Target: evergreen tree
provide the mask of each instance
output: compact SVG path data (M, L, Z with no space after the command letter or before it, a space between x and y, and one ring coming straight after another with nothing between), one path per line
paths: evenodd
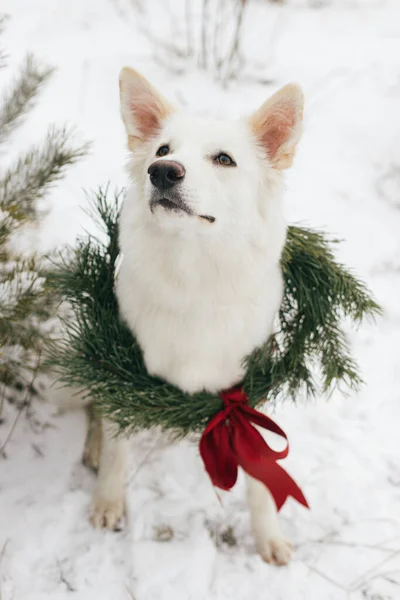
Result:
M23 228L36 222L39 216L38 201L44 197L50 185L63 176L67 166L73 164L87 152L87 146L76 146L70 143L70 131L65 128L51 127L41 142L25 151L10 165L2 170L0 162L0 418L5 398L9 397L11 390L22 390L25 405L35 388L36 374L43 368L42 347L46 334L49 330L49 319L54 316L55 296L47 292L45 260L32 253L18 253L18 238ZM31 54L23 61L18 73L0 100L0 154L5 157L4 148L17 127L21 127L28 112L34 105L40 90L52 74L52 69L40 65ZM4 53L0 53L0 65L4 68Z

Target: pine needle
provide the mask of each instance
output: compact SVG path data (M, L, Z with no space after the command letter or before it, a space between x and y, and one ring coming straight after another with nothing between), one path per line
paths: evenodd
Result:
M18 158L15 164L8 169L0 179L0 210L8 214L15 226L34 219L37 215L37 201L43 197L50 185L59 179L64 175L66 166L73 164L87 153L89 146L74 147L69 143L71 132L64 128L50 128L43 143L32 148Z
M39 65L32 55L28 54L24 61L16 78L11 85L9 90L4 95L0 107L0 143L4 143L14 129L21 124L22 117L34 106L37 95L41 86L48 80L54 69Z

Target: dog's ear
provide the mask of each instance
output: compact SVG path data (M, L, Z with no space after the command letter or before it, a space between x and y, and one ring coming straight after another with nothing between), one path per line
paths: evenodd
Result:
M304 99L301 88L295 84L288 84L278 91L261 106L250 118L250 125L257 139L266 150L273 167L277 169L288 169L292 164L297 144L301 136Z
M174 108L141 74L130 68L126 67L121 70L119 81L120 89L121 113L128 135L128 146L132 150L137 142L141 142L145 141L157 133L161 126L163 120L170 115Z

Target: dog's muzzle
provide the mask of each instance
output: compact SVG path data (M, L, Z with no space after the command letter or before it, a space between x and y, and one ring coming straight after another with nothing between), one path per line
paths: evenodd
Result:
M148 172L151 183L154 187L151 195L150 208L152 212L158 205L169 211L178 212L184 212L189 215L193 216L194 214L190 207L186 203L179 192L179 187L176 185L183 181L186 172L184 167L180 162L169 160L155 160L148 168ZM215 217L208 215L196 215L201 219L211 223L215 222Z
M161 191L168 190L172 188L184 178L185 174L185 169L182 164L176 161L162 160L156 160L149 166L148 171L151 183L158 189Z
M152 198L150 204L152 212L158 205L169 211L179 212L183 211L191 216L192 212L185 202L181 195L177 186L184 178L185 174L185 168L179 162L168 160L157 160L148 167L148 173L153 186Z

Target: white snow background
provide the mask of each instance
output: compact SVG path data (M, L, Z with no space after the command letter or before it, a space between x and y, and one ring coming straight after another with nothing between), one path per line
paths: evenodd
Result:
M0 461L0 600L262 600L400 600L400 41L400 0L291 0L283 4L253 3L245 24L247 51L264 83L249 79L232 82L226 90L194 67L177 74L161 66L162 48L156 61L149 40L140 32L128 2L105 0L1 0L0 10L11 15L3 38L11 69L0 72L2 85L28 50L58 68L26 123L15 136L3 163L45 134L48 123L75 123L80 138L93 141L92 151L49 195L51 210L34 239L42 251L73 242L76 235L93 226L82 210L86 200L82 189L94 189L110 180L113 187L126 185L125 165L127 154L118 103L118 72L123 65L133 66L150 78L167 96L201 110L233 116L250 112L281 85L296 80L304 87L306 102L304 134L293 170L288 175L287 220L325 229L344 240L337 255L366 280L386 312L376 325L367 325L349 334L366 382L360 393L285 404L276 408L273 415L288 433L292 452L285 463L310 500L310 512L289 500L280 513L285 534L295 542L296 552L290 566L280 568L264 564L256 553L245 503L243 481L218 501L200 462L196 445L185 441L170 447L146 433L133 438L128 489L128 520L123 533L96 531L90 525L86 514L96 479L81 463L86 420L80 410L55 417L52 403L38 405L40 426L22 419L7 446L7 458ZM149 24L164 32L167 24L158 0L147 0ZM4 439L14 416L10 411L0 430L0 441ZM182 10L182 2L164 1L171 11ZM49 390L50 401L57 393Z

